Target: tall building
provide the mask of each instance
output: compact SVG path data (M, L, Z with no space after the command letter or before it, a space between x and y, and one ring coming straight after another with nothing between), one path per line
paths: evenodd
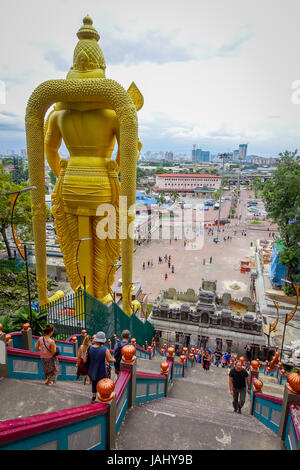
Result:
M240 144L239 147L239 158L241 161L245 161L246 160L247 152L247 145L249 144Z
M192 160L194 164L196 161L196 144L193 145L192 156Z
M173 161L174 157L174 156L173 152L165 152L165 160L169 161Z
M241 150L234 150L233 153L233 161L239 161L240 151Z
M196 152L196 161L197 163L208 162L210 161L210 152L208 151L204 151L201 149L197 149Z

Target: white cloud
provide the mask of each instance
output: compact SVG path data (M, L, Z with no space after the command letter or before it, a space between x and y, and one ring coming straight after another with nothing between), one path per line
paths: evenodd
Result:
M164 150L183 147L188 151L196 143L213 151L231 150L243 141L248 141L250 153L277 153L287 148L299 147L299 106L291 104L292 82L299 79L298 51L299 37L298 20L300 9L299 0L291 0L287 3L277 0L242 2L238 0L217 0L207 1L189 0L188 4L175 0L129 1L119 0L109 3L97 0L85 0L84 7L80 0L52 0L50 4L36 0L21 2L17 0L2 0L3 21L0 32L1 50L0 79L6 83L6 104L0 104L0 110L15 114L15 129L0 128L1 146L16 147L24 138L20 125L24 118L27 99L38 84L50 78L64 78L72 62L73 51L77 41L76 34L86 13L90 14L100 35L100 45L103 49L107 65L107 77L115 79L127 89L133 79L145 97L144 107L139 113L140 133L144 140L143 151L158 145Z

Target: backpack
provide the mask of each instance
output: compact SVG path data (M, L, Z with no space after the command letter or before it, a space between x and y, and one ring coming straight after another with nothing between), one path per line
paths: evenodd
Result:
M116 361L115 364L115 368L118 370L120 370L120 363L122 358L122 354L121 352L123 345L122 346L121 341L119 341L118 344L117 348L114 354L114 357Z

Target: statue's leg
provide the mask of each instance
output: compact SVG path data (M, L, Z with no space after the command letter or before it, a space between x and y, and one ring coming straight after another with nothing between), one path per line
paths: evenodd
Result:
M64 213L64 224L60 228L60 232L59 239L64 257L64 262L68 279L73 290L76 291L79 286L80 288L81 282L78 273L76 261L77 246L78 232L78 216L70 213Z
M104 217L93 217L92 228L93 226L94 246L94 294L99 300L109 294L109 289L112 285L114 281L114 275L117 268L111 266L118 262L120 252L120 244L118 238L118 229L117 231L115 239L108 238L104 239L100 239L97 235L97 223Z
M79 247L78 254L78 268L81 279L83 281L85 275L86 283L86 289L91 295L95 295L93 284L93 248L94 242L90 216L83 216L79 215L78 218L78 231L77 240L81 240Z

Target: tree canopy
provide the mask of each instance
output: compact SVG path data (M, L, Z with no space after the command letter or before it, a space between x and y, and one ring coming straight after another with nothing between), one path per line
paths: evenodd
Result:
M6 231L10 227L11 221L10 207L11 205L11 197L8 193L29 187L27 183L19 184L14 183L10 174L5 172L3 165L0 165L0 234L6 248L9 259L12 257L11 250ZM30 193L29 191L20 195L16 204L14 212L14 225L17 232L18 236L22 242L32 239L32 231Z
M262 191L262 195L264 200L266 209L270 217L278 226L280 231L280 235L283 241L284 249L281 253L279 258L279 262L287 265L287 279L290 281L296 281L295 272L298 265L300 254L300 158L297 154L297 149L293 152L286 151L280 154L280 160L272 178L265 183Z

